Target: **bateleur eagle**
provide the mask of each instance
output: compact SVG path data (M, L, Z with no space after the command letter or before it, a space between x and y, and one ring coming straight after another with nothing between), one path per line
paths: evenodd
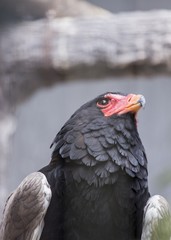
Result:
M136 116L138 111L145 103L145 98L141 95L114 93L109 92L99 96L78 109L65 124L56 136L52 144L54 148L51 161L48 165L39 171L28 176L12 194L7 201L1 225L1 235L0 240L75 240L141 240L142 228L147 232L154 231L149 227L153 220L158 218L158 214L151 220L149 213L154 199L149 196L147 177L147 160L144 148L138 134ZM152 239L150 234L142 235L142 239ZM142 224L144 221L144 229Z

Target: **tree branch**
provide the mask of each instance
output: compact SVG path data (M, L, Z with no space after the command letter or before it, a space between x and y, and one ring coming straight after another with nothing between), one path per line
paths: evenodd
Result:
M99 78L99 77L130 74L156 74L165 73L170 74L171 68L170 60L171 56L171 11L155 11L151 12L140 12L114 15L107 18L81 18L68 18L56 19L52 18L31 22L26 22L0 32L0 52L1 50L0 69L1 79L5 77L9 81L5 81L4 88L7 95L11 96L13 103L19 101L28 96L35 90L41 86L46 86L61 81L65 81L69 79L92 78ZM9 93L9 87L12 83L16 90L21 92L18 94L13 91ZM23 91L20 89L28 89Z

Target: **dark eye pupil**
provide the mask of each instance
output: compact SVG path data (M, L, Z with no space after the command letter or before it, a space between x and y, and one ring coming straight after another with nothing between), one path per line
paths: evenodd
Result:
M97 102L101 105L107 105L109 103L109 99L105 98L101 99Z

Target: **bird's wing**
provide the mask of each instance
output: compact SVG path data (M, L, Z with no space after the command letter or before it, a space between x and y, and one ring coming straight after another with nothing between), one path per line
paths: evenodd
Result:
M39 240L44 224L44 218L51 199L51 190L46 178L45 175L39 172L35 172L27 176L21 183L18 187L9 197L6 203L0 227L0 240L15 240L13 239L22 240Z
M168 203L165 198L159 195L155 195L150 198L149 199L144 209L144 212L143 227L141 240L171 240L171 212L170 207Z

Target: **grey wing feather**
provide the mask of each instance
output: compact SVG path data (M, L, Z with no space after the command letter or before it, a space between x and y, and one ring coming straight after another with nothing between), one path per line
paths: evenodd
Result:
M50 203L51 197L51 190L46 178L45 175L39 172L35 172L27 176L21 183L18 187L9 197L6 203L0 227L0 240L38 240L40 237L43 229L44 223L44 217Z
M166 199L163 197L159 195L155 195L150 198L149 199L144 209L144 212L143 227L141 240L171 240L171 212L170 207Z

